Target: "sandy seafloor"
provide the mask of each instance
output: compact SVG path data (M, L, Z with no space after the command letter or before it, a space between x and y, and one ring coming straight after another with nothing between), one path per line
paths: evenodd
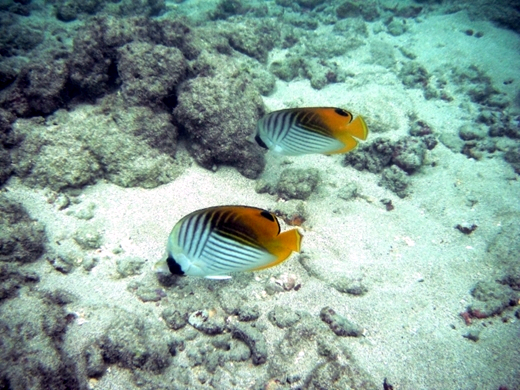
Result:
M277 157L269 154L262 178L269 179L283 166L320 169L321 183L305 204L309 216L303 227L302 251L319 277L310 276L295 255L279 267L225 281L190 278L186 282L203 303L208 292L222 286L246 295L248 304L258 305L270 355L276 347L282 332L267 321L267 314L276 304L305 311L318 318L321 309L327 305L363 328L363 337L343 339L360 367L382 388L384 377L397 389L477 389L520 388L520 320L513 315L515 308L506 309L507 322L491 317L466 326L460 315L472 300L470 291L479 280L493 281L502 275L505 267L489 256L488 247L504 223L518 223L520 212L520 183L512 168L502 159L492 155L476 160L450 150L441 143L426 155L428 163L412 176L411 193L402 199L378 184L380 176L342 165L342 156ZM51 247L59 241L73 245L70 236L83 221L66 212L94 204L94 218L87 222L102 231L104 245L95 253L102 261L88 273L79 267L69 275L56 272L45 260L28 266L42 275L36 290L63 288L79 298L66 308L79 316L68 329L65 345L72 350L96 333L110 308L116 306L161 324L161 310L180 299L173 287L160 287L152 270L154 263L164 257L166 239L176 221L193 210L215 205L240 204L274 209L283 199L255 192L255 183L225 165L212 173L193 162L177 180L154 189L122 188L106 182L86 187L77 198L80 202L62 211L48 201L51 191L30 189L12 178L3 189L7 195L23 204L32 217L44 223ZM368 44L340 59L341 66L357 74L346 83L329 84L320 90L312 89L308 80L277 81L275 92L263 99L269 111L290 106L341 106L364 116L369 124L373 115L394 127L369 137L385 136L395 139L408 133L408 114L415 113L439 133L457 133L459 127L476 115L477 107L463 95L453 91L454 101L426 100L419 90L405 88L393 72L372 63ZM371 33L369 38L410 48L429 72L448 64L464 68L475 63L513 100L517 99L520 37L512 31L501 29L488 22L470 21L465 13L425 17L400 36ZM135 389L128 370L112 365L102 377L89 383L93 389ZM120 247L125 255L147 260L142 274L117 279L114 249ZM126 287L133 279L165 290L168 298L157 302L142 302ZM263 290L267 279L293 273L301 289L269 295ZM361 280L368 290L362 297L340 293L330 285L341 276ZM237 369L240 378L233 388L247 388L255 382L255 372L263 368L246 362ZM356 183L359 196L343 201L337 193L346 183ZM471 222L479 226L471 235L463 234L453 226ZM480 39L455 32L469 28L485 33ZM477 343L464 337L470 328L481 330ZM396 209L388 212L379 199L390 198ZM176 156L190 159L182 142ZM185 360L181 354L172 359L173 366ZM503 79L517 79L512 85L503 85ZM21 289L20 296L32 293L29 289ZM280 53L272 52L271 60Z

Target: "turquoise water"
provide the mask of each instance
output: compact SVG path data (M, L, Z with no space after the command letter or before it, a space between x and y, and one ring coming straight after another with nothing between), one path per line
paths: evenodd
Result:
M272 1L142 1L4 0L0 8L0 389L520 389L519 309L520 271L519 244L520 102L519 87L520 7L513 2L276 0ZM234 274L231 280L214 280L156 272L154 265L165 258L168 235L177 222L193 211L224 204L257 207L276 217L281 230L299 229L302 247L277 266L260 271ZM356 149L344 154L281 155L255 140L258 121L271 111L326 106L311 120L286 116L278 121L275 136L299 121L294 150L312 150L313 135L330 132L338 140L340 121L363 117L369 132ZM259 227L257 218L250 230L232 235L237 242L260 243L278 255L265 239L255 242ZM227 242L225 251L242 250Z

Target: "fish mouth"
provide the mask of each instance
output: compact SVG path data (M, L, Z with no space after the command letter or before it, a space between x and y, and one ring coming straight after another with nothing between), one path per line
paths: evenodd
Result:
M171 255L169 255L166 260L162 260L156 263L153 268L154 272L161 274L169 275L170 274L183 276L185 273L181 267Z
M166 261L164 260L162 260L158 262L153 266L153 271L159 274L170 274L170 270L169 269Z

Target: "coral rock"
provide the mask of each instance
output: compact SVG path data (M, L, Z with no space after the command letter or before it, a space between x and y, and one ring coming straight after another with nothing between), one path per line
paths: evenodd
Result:
M229 70L217 70L215 75L206 77L199 77L185 82L181 87L178 97L178 104L174 111L177 121L184 127L190 140L188 147L192 155L199 164L208 169L214 169L219 164L234 165L240 173L249 178L256 178L262 171L265 165L263 153L259 146L247 140L255 132L256 123L263 112L263 104L258 90L252 85L250 80L235 69L236 73L232 74Z

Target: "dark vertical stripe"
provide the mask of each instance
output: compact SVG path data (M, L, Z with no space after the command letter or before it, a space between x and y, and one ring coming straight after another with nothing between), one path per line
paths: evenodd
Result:
M186 231L188 219L186 219L182 221L179 231L178 242L178 243L181 248L185 248L186 235Z
M282 113L276 112L272 114L272 119L270 125L268 129L268 133L272 141L274 142L278 139L281 129L283 117Z
M200 233L198 236L197 242L196 249L193 254L194 258L199 258L203 252L211 233L211 213L204 213L203 217L200 223Z
M281 123L279 128L278 131L277 143L282 143L289 131L292 123L294 119L294 115L290 112L284 112L282 117L281 119Z
M200 216L200 214L195 214L190 217L187 222L185 240L183 244L184 249L187 254L191 255L193 254L192 249L194 241L194 232L196 228L196 224L198 219Z
M277 123L279 118L279 113L273 113L267 117L266 129L266 133L270 135L271 136L273 135L272 132L274 129L274 132L277 127Z

